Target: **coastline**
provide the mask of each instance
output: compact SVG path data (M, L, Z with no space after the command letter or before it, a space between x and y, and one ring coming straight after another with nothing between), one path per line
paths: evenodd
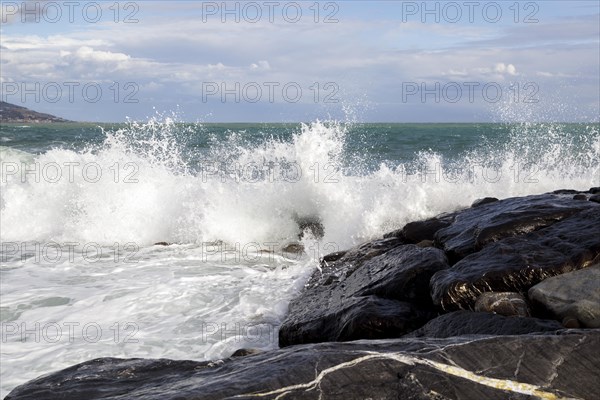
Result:
M600 259L600 187L583 192L566 190L540 195L478 201L471 207L424 221L415 221L381 238L323 258L320 270L316 270L301 293L292 301L279 333L280 349L262 352L242 348L228 359L209 362L105 358L92 360L36 379L14 389L5 399L110 399L125 396L129 399L171 399L280 397L307 398L387 398L394 396L405 399L438 398L526 398L530 396L546 398L590 398L600 390L596 377L600 362L594 353L600 343L600 304L596 282Z

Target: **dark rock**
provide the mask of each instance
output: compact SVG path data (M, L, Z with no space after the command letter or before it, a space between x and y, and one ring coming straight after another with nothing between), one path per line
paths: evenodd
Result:
M498 201L500 200L494 197L486 197L484 198L478 199L474 201L471 205L472 208L477 207Z
M364 243L360 245L345 251L343 255L326 267L328 271L334 271L341 268L350 273L355 269L359 267L368 260L379 255L383 254L391 249L400 246L404 242L397 238L385 238Z
M475 304L475 311L495 313L505 316L510 316L529 317L531 314L526 300L524 296L518 293L506 292L485 292L480 295Z
M384 239L393 238L400 238L402 234L402 229L398 229L393 231L385 233L383 236Z
M374 258L368 261L352 275L345 280L345 286L344 290L358 296L375 295L385 298L410 301L423 305L432 303L429 293L429 282L434 273L449 267L444 253L436 248L422 248L415 245L405 245L393 249L383 255Z
M239 349L234 352L230 357L243 357L262 353L264 351L257 349L250 349L242 348L244 349Z
M296 254L299 254L304 252L304 247L302 244L298 243L291 243L287 245L281 250L284 252Z
M476 312L461 310L442 315L430 321L422 327L405 336L408 337L420 337L443 338L466 335L521 335L539 332L554 332L563 329L563 326L558 322L554 320L548 320L524 317L511 317L485 312Z
M600 187L593 187L591 188L590 188L588 192L592 194L595 194L600 193Z
M573 196L573 200L581 200L585 201L587 200L587 196L584 194L578 194Z
M568 195L571 194L575 194L579 193L579 191L571 189L560 189L552 192L554 194L564 194Z
M590 203L591 202L598 203L600 203L600 194L595 194L593 195L589 198Z
M402 237L409 243L417 243L426 240L433 240L436 232L446 227L450 226L454 219L454 215L448 215L446 216L438 217L424 221L412 222L405 225L402 230Z
M337 252L331 253L326 255L322 257L321 262L322 263L326 263L333 262L338 260L348 252L346 251L339 251Z
M518 237L508 238L488 245L479 252L469 255L449 269L437 272L431 279L431 293L435 303L441 305L444 309L471 308L481 293L488 291L496 291L525 292L532 286L549 277L565 273L586 267L600 260L600 208L594 206L589 209L575 214L570 217L545 228ZM574 202L578 204L590 204L587 202Z
M578 320L576 319L578 318L570 317L565 317L562 322L562 324L565 328L570 329L575 329L580 328L580 325Z
M323 319L324 323L320 331L307 332L304 327L300 328L303 332L310 334L318 333L318 337L311 341L310 336L299 336L296 343L310 343L328 341L346 341L362 339L379 339L399 337L421 326L430 318L431 314L422 311L409 303L371 296L353 298L347 302L347 308L328 322ZM294 335L287 335L290 340ZM286 345L279 343L282 347Z
M434 247L434 244L432 240L424 240L422 241L417 243L416 246L423 248L430 247Z
M409 303L372 296L365 297L351 297L326 306L309 303L305 313L298 310L293 310L280 328L279 335L279 345L283 347L295 344L313 343L331 341L345 341L361 339L375 339L399 337L419 327L431 318L431 314L420 310ZM317 307L321 308L319 312L314 311Z
M400 239L405 243L410 244L418 243L424 240L433 240L436 232L443 228L450 226L454 219L454 214L447 214L426 220L407 223L402 229L385 234L383 238L396 237Z
M385 233L383 236L384 239L393 238L400 238L402 234L402 229L398 229L393 231Z
M358 249L351 250L329 267L314 273L303 292L290 303L288 316L280 328L279 335L280 346L336 340L352 340L362 338L372 338L397 337L417 328L427 321L433 314L425 308L432 306L429 294L429 281L435 272L449 267L442 251L435 248L423 248L413 245L403 245L391 248L385 244L395 243L392 238L361 245ZM420 304L418 306L404 302L411 301Z
M580 270L546 279L529 290L528 294L531 301L538 304L560 320L569 319L575 319L579 325L590 328L600 328L600 264Z
M157 242L153 244L156 246L168 246L172 245L172 243L166 242Z
M318 239L322 238L324 235L324 227L322 223L318 217L308 216L304 217L296 216L295 220L298 225L300 231L298 235L298 239L302 239L305 233L305 232L309 232L312 236Z
M404 400L447 399L479 399L494 400L542 398L569 398L594 399L600 391L600 382L597 378L600 362L597 351L600 346L600 332L593 330L568 334L489 337L462 337L446 339L429 339L407 338L381 341L313 344L282 349L256 355L213 362L105 358L89 361L31 381L13 390L5 400L118 400L172 400L276 398L311 399L385 399L400 398Z
M457 214L452 225L438 231L435 236L436 245L446 251L451 263L455 263L466 256L480 250L488 244L510 237L526 234L553 224L579 212L583 210L592 208L595 206L587 202L576 201L571 198L553 194L540 195L505 199L474 208L467 209ZM596 209L599 213L600 209Z

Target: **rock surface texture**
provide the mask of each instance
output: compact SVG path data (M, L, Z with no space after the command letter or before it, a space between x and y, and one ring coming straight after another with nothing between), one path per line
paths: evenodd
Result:
M443 252L435 248L422 248L411 244L402 246L397 239L385 239L378 244L385 245L377 248L376 255L355 257L349 252L332 265L314 273L303 293L290 304L290 314L280 329L279 340L280 347L293 344L351 340L363 338L368 339L398 337L419 327L434 316L429 291L429 281L435 272L449 267ZM387 247L393 244L397 247Z
M249 356L212 362L104 358L90 361L32 381L13 390L5 400L40 400L122 399L137 400L250 399L256 398L273 399L487 399L595 399L600 390L597 373L600 369L600 360L593 350L600 348L600 332L596 330L562 335L533 335L473 338L427 339L414 338L302 345Z
M494 313L506 316L512 316L529 317L531 313L525 297L519 293L505 292L484 292L477 298L475 305L475 311L488 312Z
M462 310L442 315L430 321L422 327L407 335L411 337L420 337L443 338L465 335L520 335L532 333L547 332L555 332L560 330L564 327L557 321L534 318L528 318L508 317L491 313L483 312L474 312Z
M280 349L264 352L244 348L228 359L211 362L103 358L90 361L33 380L11 391L6 400L143 399L283 399L559 399L596 399L600 393L600 262L600 204L594 200L600 191L598 187L586 192L563 190L547 194L499 200L489 197L476 202L470 208L411 223L382 237L347 250L326 255L299 295L290 303L288 315L279 330Z
M600 263L588 268L548 279L529 289L529 296L533 302L543 307L559 319L572 318L576 319L581 326L591 328L600 328Z

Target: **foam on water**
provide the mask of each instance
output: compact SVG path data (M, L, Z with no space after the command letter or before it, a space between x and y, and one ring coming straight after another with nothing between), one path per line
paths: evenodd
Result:
M509 138L501 143L488 142L452 160L428 150L415 155L413 162L386 162L373 170L360 163L361 154L349 155L346 146L350 129L346 124L317 121L301 127L290 140L268 139L248 145L241 132L232 132L226 140L217 141L201 155L203 163L189 161L185 128L169 119L131 124L128 128L107 133L103 144L78 152L57 147L38 156L2 147L2 162L39 171L25 177L3 166L0 198L2 242L25 246L2 248L2 395L16 385L45 373L99 356L188 358L199 360L224 358L240 347L269 348L277 347L277 328L284 317L289 300L301 288L321 254L348 247L413 221L470 205L473 200L486 196L505 197L546 192L563 188L586 189L599 183L600 135L596 124L575 138L566 125L514 124ZM310 254L298 257L280 252L281 247L298 239L301 221L321 222L325 234L320 240L304 234L303 242ZM35 246L51 242L63 245L59 258L55 246L40 258ZM40 323L39 341L30 332L23 343L20 329L35 330L35 324ZM177 244L168 247L150 246L159 240ZM72 254L64 250L66 242L77 242ZM64 166L61 179L56 180L55 165ZM91 259L82 246L93 243ZM61 338L56 341L55 326L62 327ZM85 323L95 324L83 335ZM102 334L98 340L94 335L99 326ZM68 327L75 329L71 342Z
M345 165L345 142L348 128L345 124L316 122L302 127L288 142L272 139L251 145L242 142L240 133L232 133L227 140L209 149L201 166L190 164L183 155L186 136L171 119L161 122L153 120L145 124L132 124L128 129L107 133L104 145L81 152L64 149L54 149L36 157L33 165L29 155L22 160L38 168L38 179L30 173L24 181L18 173L9 175L3 169L2 184L2 236L4 240L75 241L92 241L103 244L134 241L141 246L156 242L197 243L219 240L227 242L276 241L283 243L296 239L299 219L319 220L325 228L324 240L345 247L373 237L409 221L466 206L476 199L485 196L505 197L544 192L562 188L586 189L598 185L599 134L596 125L591 125L583 136L573 138L562 125L513 125L512 137L503 144L485 143L456 160L448 161L440 154L425 152L417 154L413 162L400 164L384 163L375 171L368 171L360 165ZM56 165L62 166L61 177L57 182L49 182L44 176L56 177Z

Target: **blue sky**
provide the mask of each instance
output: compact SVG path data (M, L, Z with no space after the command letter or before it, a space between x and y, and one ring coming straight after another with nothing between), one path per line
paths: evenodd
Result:
M260 1L252 2L153 1L121 2L3 1L0 34L2 100L80 121L123 121L127 118L143 120L158 113L176 113L181 120L207 122L288 122L331 118L367 122L481 122L535 120L597 121L600 107L600 13L598 1L407 1Z

